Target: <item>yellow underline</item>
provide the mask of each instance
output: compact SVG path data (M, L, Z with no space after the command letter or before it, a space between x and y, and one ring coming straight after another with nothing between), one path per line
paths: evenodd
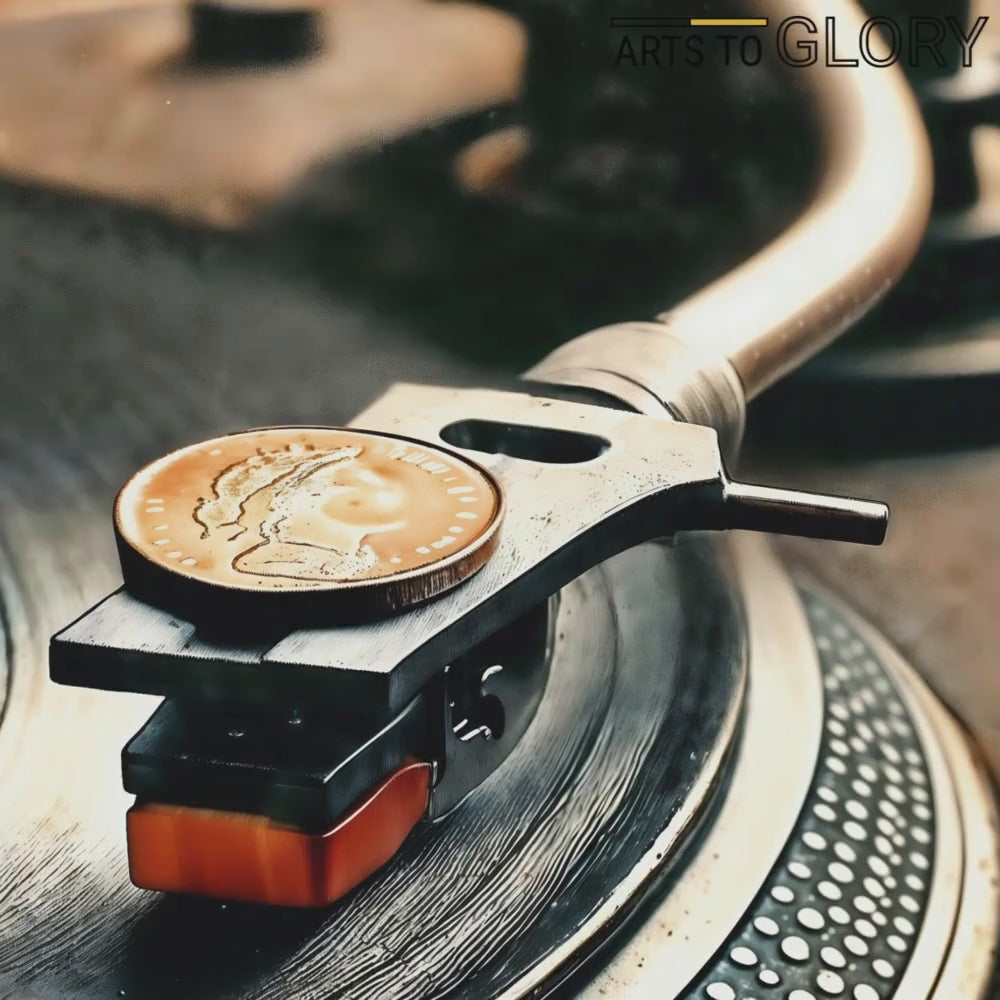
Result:
M721 18L717 19L707 18L692 18L690 21L690 27L766 27L768 24L768 18L745 18L741 19L737 18L727 19Z

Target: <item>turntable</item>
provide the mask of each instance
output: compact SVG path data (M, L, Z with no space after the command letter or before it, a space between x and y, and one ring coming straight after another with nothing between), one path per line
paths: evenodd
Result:
M654 320L609 324L557 347L516 381L485 374L260 259L236 236L208 244L188 229L166 244L140 212L127 240L101 230L106 205L6 196L22 256L3 380L0 716L0 997L467 997L918 998L991 997L1000 890L993 790L977 743L866 615L872 609L820 582L829 548L809 541L816 573L783 563L761 531L876 545L886 530L881 502L744 483L736 474L748 402L837 337L888 291L915 254L930 209L930 152L910 88L897 70L816 68L799 74L825 142L826 178L809 210L768 247ZM70 269L59 264L67 233L96 247ZM210 204L203 189L187 202L173 193L158 208ZM787 13L823 18L830 7L808 0ZM835 13L849 29L861 15L846 2Z

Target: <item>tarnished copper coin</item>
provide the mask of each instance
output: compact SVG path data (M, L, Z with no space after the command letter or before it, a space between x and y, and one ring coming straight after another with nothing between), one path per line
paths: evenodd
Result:
M367 591L379 608L397 609L438 594L467 578L483 565L495 547L503 506L499 486L485 470L454 453L402 438L351 429L312 427L275 427L228 435L182 448L146 466L126 483L115 502L115 523L126 586L146 598L183 593L187 583L211 600L214 593L270 596L301 595Z

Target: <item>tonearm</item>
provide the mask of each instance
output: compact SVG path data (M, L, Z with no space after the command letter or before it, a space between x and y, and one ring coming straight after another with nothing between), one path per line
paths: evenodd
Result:
M503 762L527 727L544 690L559 589L601 561L642 542L694 530L748 529L879 544L889 512L879 503L739 483L726 470L738 452L747 402L836 337L886 292L904 270L919 244L930 206L930 158L918 111L900 71L863 65L845 72L816 65L789 71L809 90L825 139L826 172L816 201L790 230L744 265L653 321L619 324L582 335L544 359L511 391L397 384L345 428L273 428L186 447L161 461L200 473L212 454L246 443L245 452L210 476L213 496L182 476L153 479L165 466L144 469L130 495L149 530L148 546L117 511L124 586L51 639L51 677L59 683L164 695L167 699L123 751L124 786L138 798L128 817L131 872L138 886L290 905L326 905L387 861L417 821L445 814ZM415 551L412 575L394 585L391 565L375 576L366 542L364 568L339 577L327 559L289 570L309 544L288 527L296 517L307 534L316 528L312 500L326 502L315 476L365 456L363 439L390 442L383 458L439 477L471 469L497 490L490 549L449 574L432 571L452 553L468 554L460 521ZM194 546L217 524L233 528L219 552L252 523L256 543L214 569L168 538L175 529L159 517L168 503L183 503ZM861 23L854 3L770 4L819 21L832 13L849 33ZM198 513L221 496L226 473L237 514ZM212 582L221 570L253 576L255 586Z

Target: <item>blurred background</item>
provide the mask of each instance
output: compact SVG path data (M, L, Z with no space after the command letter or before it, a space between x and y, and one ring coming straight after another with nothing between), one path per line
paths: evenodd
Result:
M663 13L663 3L633 0L610 7L595 0L507 0L489 5L442 0L218 0L0 0L0 446L15 454L37 446L39 470L106 449L116 460L94 464L93 475L110 489L123 469L175 444L186 411L222 431L237 414L251 423L344 421L394 377L497 381L522 371L558 343L605 323L651 317L734 266L786 227L810 200L822 143L793 74L769 57L755 65L637 65L616 58L622 40L608 16ZM811 542L785 543L788 556L841 587L885 628L963 714L1000 767L1000 682L996 675L1000 470L1000 52L994 0L871 0L866 9L898 19L992 16L966 69L956 56L907 68L933 140L938 183L934 219L911 274L859 328L752 409L742 475L889 499L896 515L886 549L869 552ZM719 17L747 12L741 4L694 0L678 13ZM23 497L44 493L54 474L43 471Z

